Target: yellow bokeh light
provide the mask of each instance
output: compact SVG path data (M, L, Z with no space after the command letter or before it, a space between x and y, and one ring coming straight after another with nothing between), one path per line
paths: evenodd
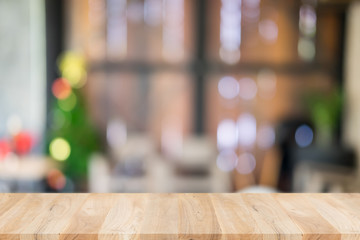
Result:
M81 87L85 84L86 80L86 63L84 58L82 55L70 52L66 52L68 53L63 54L60 59L59 62L59 68L63 77L67 79L70 84L73 88L79 88Z
M69 157L71 152L71 148L69 144L65 139L61 138L56 138L52 140L49 147L50 154L53 159L60 161L64 161Z
M69 66L65 68L62 72L62 76L67 79L71 86L75 88L80 88L85 84L86 80L86 73L85 69L81 68L77 66L73 65L74 66Z

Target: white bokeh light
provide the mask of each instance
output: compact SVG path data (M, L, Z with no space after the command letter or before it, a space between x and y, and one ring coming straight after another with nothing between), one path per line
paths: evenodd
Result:
M257 93L257 86L255 81L251 78L243 78L239 80L240 91L239 92L240 97L245 100L251 100L255 98Z
M238 162L236 168L237 172L241 174L249 174L253 172L256 166L256 160L254 156L250 153L242 153L238 158Z
M267 42L270 43L274 43L277 41L278 35L278 25L273 20L269 19L264 19L266 20L262 20L259 24L259 33L262 38Z
M234 64L239 61L240 57L241 33L241 20L242 16L241 7L242 0L222 0L222 5L220 11L220 42L221 46L219 51L220 57L223 61L229 64Z
M217 129L217 143L218 149L234 149L237 147L238 141L238 136L236 122L230 119L225 119L220 122Z
M307 36L313 36L316 32L316 28L317 16L314 7L310 5L304 5L300 7L299 16L299 26L301 33Z
M227 76L225 77L221 78L218 84L218 89L219 93L223 98L228 99L232 99L238 96L240 88L238 82L235 78Z
M107 126L106 135L107 140L110 146L114 148L115 149L120 147L124 145L127 139L127 129L126 124L122 121L117 119L115 120L111 120Z
M275 131L273 127L269 125L263 125L259 127L257 135L257 145L262 149L268 149L272 147L274 145L275 141Z
M240 146L245 148L252 147L254 144L256 140L256 121L255 117L251 114L247 113L245 113L239 116L237 123L238 137L238 141Z
M236 154L233 150L223 150L225 151L221 151L218 156L216 161L217 167L221 170L225 172L228 172L234 170L237 165L238 159L237 155Z

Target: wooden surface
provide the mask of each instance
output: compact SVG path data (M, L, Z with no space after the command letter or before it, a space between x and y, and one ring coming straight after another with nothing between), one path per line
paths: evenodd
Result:
M360 194L0 194L0 239L39 239L43 240L52 239L102 239L106 240L127 239L215 239L355 239L360 239Z

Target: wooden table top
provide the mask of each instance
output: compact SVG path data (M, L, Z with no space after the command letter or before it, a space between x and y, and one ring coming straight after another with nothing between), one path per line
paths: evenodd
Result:
M345 239L360 239L360 194L236 194L231 194L0 194L0 239L97 239L113 240L118 239L216 239Z

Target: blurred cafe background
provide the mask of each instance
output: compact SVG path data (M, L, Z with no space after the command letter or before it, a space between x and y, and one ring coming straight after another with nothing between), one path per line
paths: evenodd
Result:
M0 0L0 192L360 192L360 7L360 1L348 0Z

